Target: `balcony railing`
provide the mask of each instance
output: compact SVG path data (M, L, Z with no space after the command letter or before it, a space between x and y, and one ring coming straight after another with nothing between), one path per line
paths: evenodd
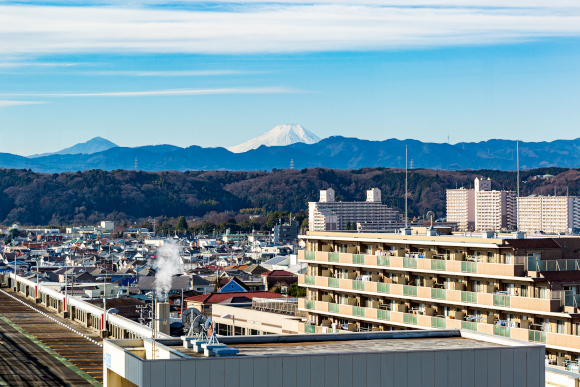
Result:
M417 297L417 287L408 285L404 285L403 288L403 295L407 296L416 297Z
M316 301L312 300L304 300L304 306L306 309L315 310L316 308Z
M383 320L389 321L390 319L390 311L386 310L378 310L377 313L378 319Z
M446 269L446 261L442 260L431 260L431 270L441 271L445 271Z
M475 262L462 261L461 264L461 270L463 273L467 273L476 274L477 272L477 263Z
M432 317L431 320L432 328L446 329L447 324L446 323L446 319L437 317Z
M431 291L431 297L432 299L441 300L446 300L446 289L442 289L432 288Z
M340 279L334 278L328 278L328 286L330 287L339 288L340 286Z
M315 276L313 276L305 275L305 284L310 285L315 285Z
M572 259L568 260L534 260L528 259L528 271L537 271L541 272L546 271L569 271L580 270L580 260L576 260Z
M404 313L403 317L403 321L405 324L416 325L417 325L417 316L416 314Z
M511 300L510 296L506 295L499 295L495 294L494 296L493 294L493 305L495 306L506 307L510 307L511 303L510 300Z
M528 334L530 342L534 342L546 344L547 340L547 336L546 332L540 331L529 330Z
M328 311L331 313L340 313L340 305L338 304L333 303L329 303L328 306Z
M403 260L403 267L406 268L412 268L416 269L417 267L417 258L412 258L404 257Z
M353 315L359 317L365 317L365 309L366 308L362 307L353 306L352 311L353 309Z
M365 256L360 254L353 254L352 257L352 263L355 264L359 264L364 265L365 263Z
M411 299L416 298L437 301L447 301L480 305L483 307L492 308L496 307L521 309L539 312L562 312L562 306L564 298L563 293L561 298L547 299L500 294L468 292L456 290L378 282L342 279L319 276L313 277L316 284L312 285L312 276L299 275L299 285L326 287L340 290L371 293L378 296L387 295L399 298L407 297ZM567 302L570 307L580 303L580 295L567 296Z
M465 329L474 331L478 331L477 322L463 321L461 322L462 326L462 329Z
M477 302L477 293L473 292L469 292L463 291L461 293L461 301L464 302L468 303L472 303L476 304Z
M353 281L352 282L352 289L355 290L360 290L364 291L365 289L365 281L355 280Z
M486 262L483 257L468 256L467 259L477 259L477 261L464 261L453 259L455 257L447 255L443 256L444 259L436 259L424 258L419 254L404 257L395 255L369 255L345 253L323 252L313 252L300 250L299 255L304 253L304 259L308 261L312 260L317 261L366 266L390 267L399 269L406 268L415 270L459 272L473 274L480 274L493 276L497 275L502 276L524 276L527 262L527 257L512 256L510 257L502 257L499 262ZM562 270L562 264L558 267Z
M511 328L509 327L494 325L493 330L493 334L496 335L509 338L511 337Z

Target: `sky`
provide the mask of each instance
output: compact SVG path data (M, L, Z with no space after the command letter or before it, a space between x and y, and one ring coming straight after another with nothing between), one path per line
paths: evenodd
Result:
M476 142L495 138L540 141L577 138L580 127L580 3L576 0L341 0L223 1L205 2L193 0L25 1L0 1L0 152L24 155L56 151L99 135L121 146L165 144L212 147L237 145L280 124L299 124L322 138L336 135L374 140L411 138L431 142Z

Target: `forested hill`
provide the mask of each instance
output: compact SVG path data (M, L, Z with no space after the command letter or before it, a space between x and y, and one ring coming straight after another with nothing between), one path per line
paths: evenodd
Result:
M119 170L110 172L95 170L73 173L43 174L25 170L0 170L0 222L4 224L41 225L92 224L103 219L139 220L151 216L164 216L168 217L189 216L201 217L213 211L237 213L244 209L263 209L262 213L280 210L296 212L307 209L307 202L318 200L319 190L331 187L336 190L336 199L344 201L365 200L365 190L376 186L382 190L383 203L400 209L404 208L404 171L396 169L373 168L354 170L315 169L275 170L271 172L229 172L225 171L165 172L146 172ZM491 177L494 189L516 189L516 176L514 172L494 171L454 171L410 170L409 175L409 216L421 215L431 209L440 217L445 216L445 189L460 186L469 187L476 176ZM522 196L534 193L553 194L555 189L557 194L580 195L580 171L555 168L545 168L521 172ZM533 175L556 175L552 178L532 180Z

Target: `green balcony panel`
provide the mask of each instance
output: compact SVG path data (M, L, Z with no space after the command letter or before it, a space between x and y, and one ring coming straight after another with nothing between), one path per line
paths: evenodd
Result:
M339 253L329 253L328 256L328 261L331 262L339 262Z
M511 337L510 327L507 327L495 325L494 328L494 335L497 335L503 337L507 337L507 338Z
M417 297L417 287L409 285L404 285L404 292L403 292L405 296Z
M384 310L378 310L378 319L382 320L386 320L389 321L390 319L390 311Z
M305 251L305 260L310 260L314 261L315 259L315 252L313 251Z
M359 307L353 306L353 315L356 316L361 317L365 317L365 308L361 307Z
M406 268L417 268L417 260L416 258L412 258L404 257L403 260L403 266Z
M313 325L305 325L305 332L308 333L315 333L315 326Z
M364 291L365 290L365 286L364 281L362 281L354 280L352 283L352 289L355 290L360 290Z
M390 266L390 261L389 257L382 256L378 256L380 257L377 257L377 264L380 266Z
M476 331L478 330L476 322L462 321L462 329L473 330L471 331Z
M352 259L353 264L359 264L364 265L365 263L365 256L360 254L353 254Z
M305 284L310 285L315 285L315 278L314 276L310 276L306 275L305 278Z
M307 309L314 310L315 308L315 301L313 300L305 300L305 308Z
M377 286L377 291L381 293L390 293L390 284L386 283L378 283Z
M432 328L445 329L446 329L446 319L442 318L434 317L431 318Z
M328 309L330 313L340 313L340 308L339 304L331 303L328 304Z
M328 281L328 286L330 287L339 288L340 286L340 280L336 278L329 278Z

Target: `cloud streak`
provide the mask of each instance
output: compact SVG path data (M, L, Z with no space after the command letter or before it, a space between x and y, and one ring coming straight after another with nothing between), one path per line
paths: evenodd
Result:
M478 8L462 6L438 7L445 2L424 0L432 6L422 7L396 6L380 6L392 3L386 0L367 0L380 5L327 4L324 0L319 4L293 4L288 0L286 4L258 4L228 8L219 12L205 9L178 10L163 8L139 7L130 8L114 7L20 6L0 5L0 55L35 55L59 53L186 53L221 54L283 53L428 47L516 42L545 37L580 36L580 8L565 0L556 0L560 7L547 7L547 1L510 1L522 7ZM467 3L480 4L474 0Z
M187 89L167 90L145 91L101 92L103 93L36 93L14 94L0 94L5 96L36 97L148 97L171 96L185 96L208 95L243 94L278 94L295 93L300 92L299 90L277 87L270 87L268 88L227 88L205 89Z
M7 107L19 106L30 105L43 104L46 102L36 101L18 101L4 100L0 100L0 108Z

